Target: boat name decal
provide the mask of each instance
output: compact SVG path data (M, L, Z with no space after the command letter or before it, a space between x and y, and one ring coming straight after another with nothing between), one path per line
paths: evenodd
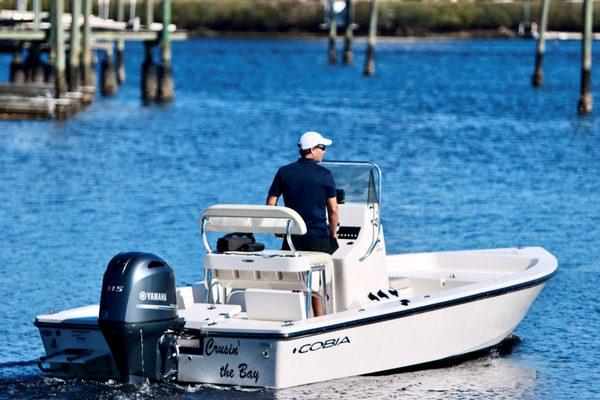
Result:
M293 353L304 353L311 352L334 347L347 343L350 343L350 340L348 336L342 337L328 339L324 341L319 341L305 344L297 348L293 348Z
M138 296L141 301L167 301L167 297L166 293L156 292L152 292L140 291Z
M237 345L230 343L227 345L221 345L215 344L213 338L209 338L205 346L205 353L208 357L213 354L224 355L239 355L240 343L238 339Z
M245 363L240 363L237 368L239 378L242 379L253 380L255 384L259 382L258 381L260 376L259 371L255 370L248 369L248 365ZM230 368L228 362L224 366L220 367L219 374L221 378L235 378L235 372L234 368Z

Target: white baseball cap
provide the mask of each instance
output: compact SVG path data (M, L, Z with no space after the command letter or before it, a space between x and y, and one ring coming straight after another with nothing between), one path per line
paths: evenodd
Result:
M298 147L303 150L306 150L314 147L320 145L328 146L332 144L332 140L323 137L320 133L313 131L310 131L303 133L298 142Z

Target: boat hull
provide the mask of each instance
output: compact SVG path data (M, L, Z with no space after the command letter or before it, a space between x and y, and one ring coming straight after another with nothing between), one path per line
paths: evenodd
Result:
M203 335L193 340L186 340L180 348L178 381L233 385L281 388L419 365L471 353L498 344L512 332L523 318L544 285L542 281L534 285L477 297L470 300L441 303L423 310L394 316L375 322L367 322L347 328L328 329L322 333L286 338Z
M556 258L542 248L512 248L471 251L427 253L387 256L391 282L401 276L413 280L409 296L400 290L352 309L320 317L291 322L248 320L239 305L212 305L196 303L179 311L186 319L186 325L177 340L177 380L181 382L280 388L423 365L476 352L497 345L515 330L546 283L557 272L558 264ZM98 305L68 310L55 314L37 316L35 324L40 330L47 356L42 358L47 371L55 375L98 377L117 377L115 363L97 324Z

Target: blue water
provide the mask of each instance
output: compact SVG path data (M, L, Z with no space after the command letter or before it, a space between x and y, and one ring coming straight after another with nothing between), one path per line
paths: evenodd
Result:
M364 43L359 43L354 66L327 66L325 42L319 40L228 39L195 39L173 45L177 100L170 105L144 107L139 100L140 45L129 45L126 57L128 79L113 98L101 99L67 122L0 122L0 398L71 399L86 396L103 399L322 398L533 398L537 399L600 398L600 265L600 99L592 116L577 117L580 44L573 42L548 43L544 89L531 89L534 42L513 40L421 41L381 42L377 48L377 74L370 78L361 77ZM560 273L550 281L516 331L507 352L496 351L477 359L444 368L382 376L356 377L275 392L227 390L207 386L145 385L134 389L113 383L44 378L29 361L44 353L33 320L37 314L98 302L104 266L113 255L122 250L146 250L163 256L174 268L179 285L194 282L202 278L198 218L202 210L213 203L262 203L276 168L296 158L295 141L304 130L318 130L334 139L326 158L376 161L383 169L383 216L389 253L541 245L559 257ZM600 82L600 53L595 52L593 82Z

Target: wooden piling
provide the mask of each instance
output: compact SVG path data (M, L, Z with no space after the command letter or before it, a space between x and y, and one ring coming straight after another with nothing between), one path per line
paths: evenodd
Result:
M22 60L22 48L20 43L18 43L13 53L13 58L9 66L9 81L12 83L21 84L26 82L26 73L24 64Z
M158 72L158 77L159 81L157 101L164 102L172 101L174 97L174 86L171 59L171 41L169 29L169 26L171 22L171 0L163 0L162 9L162 29L160 43L161 55L161 59Z
M109 19L110 15L110 0L98 0L98 16L103 19Z
M582 63L581 72L581 83L580 96L578 102L578 113L582 115L590 113L592 109L591 76L592 54L592 35L593 13L593 0L584 0L582 15L583 22L582 33L582 55L581 59Z
M14 2L15 8L17 11L22 12L26 12L27 10L27 0L15 0Z
M82 81L84 86L93 87L95 88L97 84L96 76L93 64L91 41L91 24L92 4L92 0L83 0L83 9L84 23L83 27L81 59L82 69Z
M55 85L55 98L64 98L67 88L65 71L66 73L65 46L65 37L64 30L62 23L64 8L63 0L52 0L51 25L51 33L52 41L51 46L53 50L54 56L53 64Z
M47 63L44 64L44 81L45 83L54 84L55 80L55 78L54 59L50 58Z
M329 64L336 64L336 51L337 29L336 19L333 0L328 0L329 25L328 42L328 56Z
M109 46L105 52L105 56L102 61L101 66L101 92L103 96L111 96L115 94L117 89L117 82L115 66L113 54L113 46Z
M125 82L126 77L126 73L123 60L124 56L124 38L119 38L117 42L116 70L117 82L119 85ZM124 0L118 0L117 5L117 21L124 22L125 8Z
M67 89L66 72L65 39L64 29L62 23L64 8L63 0L52 0L51 21L51 47L53 50L53 65L54 76L55 98L60 99L65 98ZM55 113L58 120L63 120L67 118L69 111L68 106L57 105Z
M146 26L146 30L150 30L152 24L154 20L154 4L153 0L146 0L145 3L145 14Z
M134 30L138 29L140 24L136 22L136 0L129 0L130 2L129 13L129 17L128 22L133 25L132 26Z
M69 42L69 63L68 86L70 92L77 92L80 85L80 68L81 46L81 38L79 22L81 14L81 0L71 0L71 14L72 18Z
M34 18L33 22L34 30L37 30L36 31L40 29L41 15L41 0L33 0L33 6Z
M33 42L29 50L27 66L27 81L33 83L43 83L45 80L45 75L44 66L42 62L40 44L36 42ZM33 27L34 31L40 31L41 15L41 0L33 0L32 6L34 15L33 22Z
M143 102L150 102L156 99L158 91L158 74L156 66L153 61L152 51L154 44L151 42L145 42L144 45L145 53L144 60L142 64L141 95Z
M540 18L539 35L537 43L535 61L535 67L534 72L532 76L532 85L535 87L541 87L543 84L543 70L542 66L545 49L545 36L547 27L549 8L550 4L550 0L542 0L541 8L540 13Z
M41 51L39 43L32 43L28 51L28 55L25 63L26 67L26 81L29 83L43 83L45 79L44 67L42 63L41 56Z
M344 37L343 60L344 64L351 64L353 61L352 43L353 39L353 30L355 29L354 18L354 6L352 0L346 0L347 16L347 23Z
M150 41L146 41L144 44L144 59L142 63L141 96L143 101L147 103L155 100L158 93L158 72L156 66L153 61L153 49L154 43ZM153 10L153 0L146 0L145 5L145 20L146 30L149 31L153 22L154 15Z
M366 57L364 71L364 76L370 76L374 74L375 70L375 62L374 64L376 38L377 30L377 24L378 10L379 0L372 0L371 5L369 26L368 43L367 41Z

